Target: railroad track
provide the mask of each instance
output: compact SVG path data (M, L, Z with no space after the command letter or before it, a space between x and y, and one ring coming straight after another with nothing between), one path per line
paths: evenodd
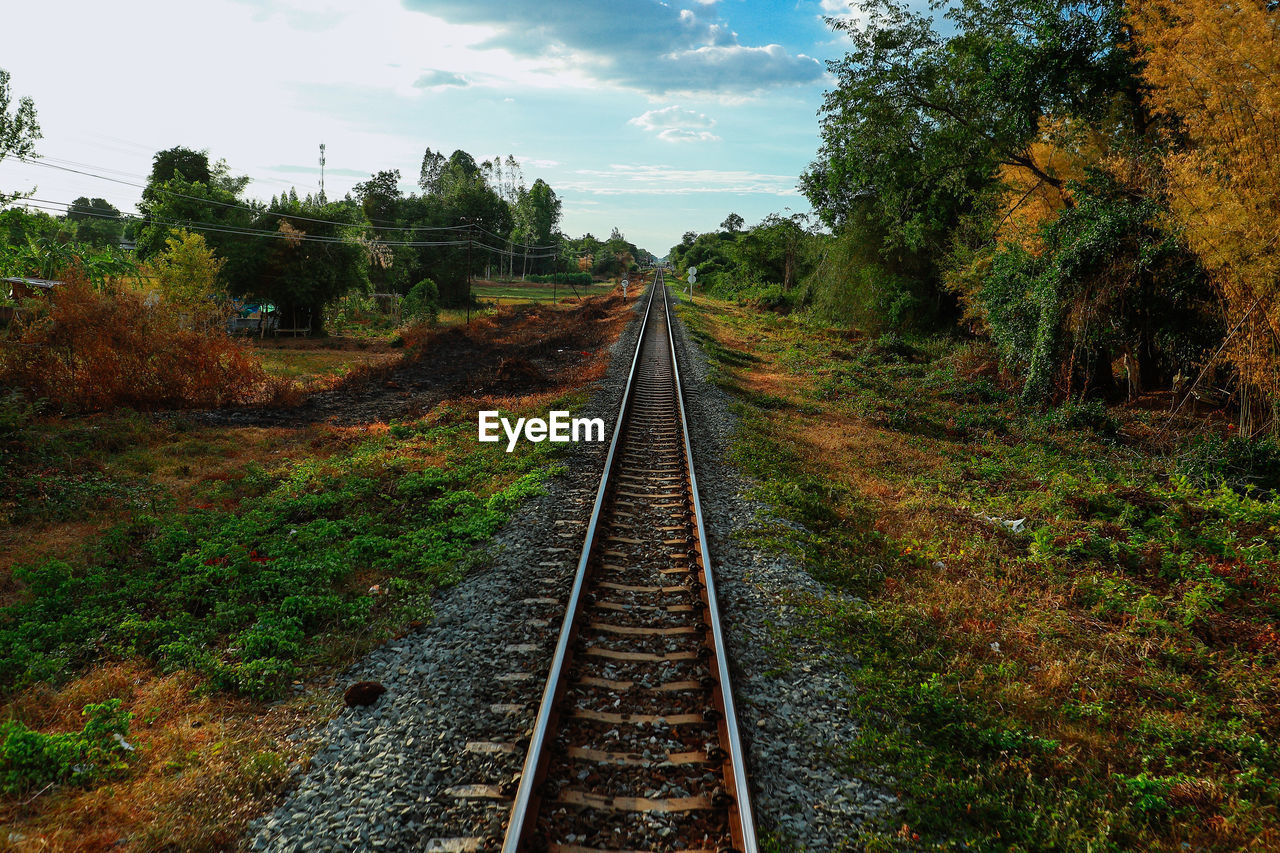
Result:
M585 539L565 617L517 789L503 847L504 853L594 853L598 851L687 851L755 853L757 849L744 764L685 417L666 290L660 271L650 291L640 338Z

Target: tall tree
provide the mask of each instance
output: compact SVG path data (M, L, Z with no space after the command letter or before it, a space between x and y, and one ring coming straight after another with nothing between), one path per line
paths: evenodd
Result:
M418 184L426 195L439 195L442 191L440 184L442 174L447 161L442 153L433 151L429 146L425 151L420 170L420 174Z
M741 230L745 222L744 218L738 214L734 213L730 213L720 225L722 229L731 234L735 234Z
M401 176L399 170L385 170L374 173L368 181L357 183L353 190L356 198L360 201L366 215L375 226L393 226L398 216L398 205L402 195L399 186Z
M1137 36L1154 111L1177 127L1173 145L1164 159L1173 216L1190 246L1212 276L1225 304L1230 335L1224 347L1243 379L1242 425L1249 433L1268 426L1280 431L1280 70L1280 6L1258 0L1224 3L1207 0L1144 0L1136 4Z
M21 157L27 157L34 153L36 141L41 138L41 134L34 103L30 97L24 96L14 106L10 88L10 76L7 70L0 68L0 162L10 155ZM0 206L30 193L6 194L0 191Z
M163 150L154 155L152 168L148 184L159 184L179 177L188 181L202 183L207 185L212 183L212 174L207 151L199 151L181 146L176 146L169 149Z
M74 200L67 210L67 220L76 224L75 236L77 240L95 246L118 245L123 232L123 224L120 211L103 198L90 199L82 196Z
M949 246L951 231L991 185L1001 164L1017 166L1051 187L1062 188L1065 182L1031 157L1030 147L1053 133L1052 117L1074 115L1101 120L1112 108L1118 92L1137 93L1135 66L1122 45L1124 34L1121 0L967 0L948 13L957 32L945 38L934 29L932 19L886 0L867 0L864 18L833 19L832 25L849 36L853 48L842 60L828 64L839 83L826 97L822 111L822 149L802 180L804 190L827 225L838 227L865 211L887 226L886 238L896 245L941 256Z

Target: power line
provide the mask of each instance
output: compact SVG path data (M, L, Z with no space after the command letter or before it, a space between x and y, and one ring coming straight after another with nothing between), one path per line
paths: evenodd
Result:
M350 227L391 231L461 231L466 229L462 226L380 226L362 223L344 223L339 221L283 214L302 221ZM55 169L146 190L148 185L60 165L42 160L15 157L19 162ZM159 192L178 197L227 208L243 210L257 214L273 212L268 209L261 209L240 203L225 202L184 193L174 190L157 186L152 188Z
M131 174L115 170L107 169L60 158L17 158L20 162L50 168L145 190L149 185L100 174L85 169L96 169L100 171L112 171L122 175ZM468 226L383 226L361 223L350 223L291 214L280 214L295 220L353 228L372 229L381 231L428 232L450 231L457 232L468 231ZM177 197L227 208L247 211L259 215L273 212L269 208L265 210L241 203L226 202L192 195L163 187L151 187L156 191ZM537 246L530 244L516 244L512 245L526 251L537 251L560 248L556 245ZM502 241L509 239L475 224L476 230ZM58 165L59 162L85 167L81 169L66 165ZM386 242L385 245L405 245L405 243L394 243Z
M345 238L321 235L295 234L286 234L279 231L213 224L195 221L179 221L154 218L149 220L167 226L205 232L224 233L240 236L251 236L311 242L340 243L351 242ZM456 246L466 245L468 240L449 240L445 241L412 241L380 242L379 245L414 247ZM65 202L36 198L23 200L24 205L44 210L68 212L73 205ZM123 213L113 214L77 209L76 214L118 221L147 221L143 217ZM278 214L282 219L295 218L285 214Z

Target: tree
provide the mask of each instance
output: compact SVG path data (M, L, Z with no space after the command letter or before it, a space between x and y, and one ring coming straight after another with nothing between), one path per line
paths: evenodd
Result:
M828 64L839 84L826 96L822 110L822 149L801 180L805 192L826 224L838 229L865 212L884 225L888 243L939 258L945 255L958 220L973 210L993 184L1001 164L1020 167L1054 189L1063 189L1066 181L1041 166L1028 149L1055 133L1051 118L1068 115L1113 122L1117 95L1138 102L1136 68L1125 48L1121 0L966 0L947 14L958 32L946 39L935 32L931 19L885 0L868 0L865 19L837 19L831 25L849 35L854 47L842 60ZM1129 112L1136 123L1141 112Z
M259 229L273 226L282 237L274 239L257 238L265 248L256 266L235 285L240 293L268 299L277 305L283 323L296 328L308 326L316 334L324 334L324 312L328 304L353 289L367 289L369 257L359 240L360 230L356 227L365 221L360 207L353 201L324 203L314 196L298 199L296 194L287 199L280 199L254 223Z
M212 326L222 322L226 291L218 281L223 264L201 235L177 229L166 240L165 249L153 258L150 264L150 270L166 300L187 315L195 326Z
M743 217L735 213L730 213L720 225L721 228L731 234L735 234L741 231L745 221Z
M354 194L361 204L367 217L376 227L394 225L398 214L398 204L402 196L399 186L401 176L399 170L385 170L374 173L368 181L358 183L354 188Z
M429 146L425 151L420 171L418 184L426 195L439 195L442 191L440 183L442 174L447 161L443 154L434 151Z
M104 199L98 198L90 199L82 196L74 200L67 211L67 220L76 223L75 234L77 240L95 246L118 245L123 232L123 223L120 211Z
M513 239L527 246L547 247L554 243L561 214L561 202L548 184L541 179L537 179L529 190L520 190L519 198L513 213L514 224ZM535 252L541 256L548 253L544 250ZM545 268L547 263L537 265ZM525 251L526 258L529 251Z
M41 136L34 103L30 97L23 96L11 110L12 101L9 72L0 67L0 162L10 155L22 158L33 154L36 142ZM6 194L0 191L0 206L30 194L26 193Z
M153 165L148 184L160 184L178 178L207 185L212 183L213 174L210 167L207 151L198 151L181 146L176 146L170 149L163 150L154 155Z
M1212 276L1226 310L1229 336L1222 347L1240 374L1244 392L1240 409L1242 432L1251 433L1269 426L1280 432L1280 208L1280 24L1280 7L1251 0L1225 4L1199 0L1147 0L1136 4L1137 39L1154 112L1176 127L1176 135L1163 161L1174 223L1181 228L1189 246Z

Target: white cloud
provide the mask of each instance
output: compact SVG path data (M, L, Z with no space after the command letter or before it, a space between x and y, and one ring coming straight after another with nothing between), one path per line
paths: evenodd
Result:
M841 21L865 20L868 15L851 0L820 0L820 4L823 18L832 18Z
M458 73L439 70L430 70L425 72L416 79L413 84L415 88L424 89L450 87L465 87L470 85L470 81Z
M673 194L732 194L777 196L781 197L798 195L796 188L797 178L793 175L777 175L738 170L680 169L664 165L629 165L613 164L606 170L576 170L577 179L559 179L555 187L598 195Z
M650 111L631 119L627 122L649 132L656 132L659 139L670 142L698 142L719 141L720 137L709 131L715 125L715 121L704 114L672 105L664 108Z
M670 142L704 142L721 141L720 137L708 131L696 131L678 128L669 128L659 133L657 138Z
M694 8L678 8L649 0L616 0L607 4L594 0L562 0L551 5L540 0L403 0L405 7L454 24L487 27L492 36L477 46L503 49L512 56L538 60L563 71L574 71L597 82L635 89L655 96L679 91L739 95L816 82L824 76L821 62L803 54L793 54L778 44L755 46L742 44L714 4L699 1Z

